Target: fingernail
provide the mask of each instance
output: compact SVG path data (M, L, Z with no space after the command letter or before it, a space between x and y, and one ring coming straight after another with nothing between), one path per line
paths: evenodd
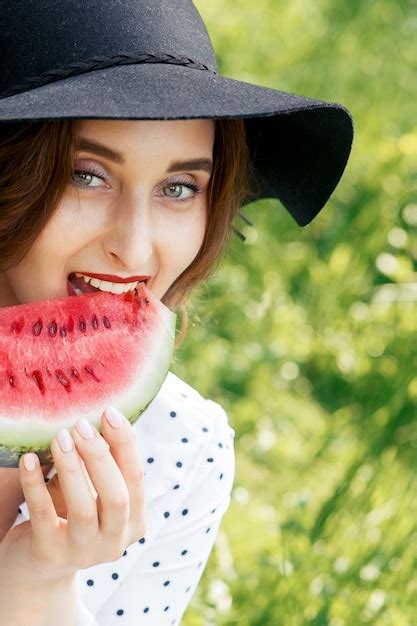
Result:
M35 469L36 463L35 458L33 453L28 453L24 455L23 459L25 467L28 471L32 471Z
M79 418L76 424L76 426L78 431L84 439L88 439L93 437L94 433L93 429L88 421L84 418Z
M68 452L72 450L73 448L73 441L71 435L67 429L63 429L57 434L58 441L62 451L64 452Z
M105 416L110 425L114 428L119 428L122 426L123 422L123 417L118 410L113 407L110 406L105 409Z

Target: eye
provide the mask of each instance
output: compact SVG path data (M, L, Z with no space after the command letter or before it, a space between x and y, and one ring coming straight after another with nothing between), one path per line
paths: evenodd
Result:
M166 185L162 188L167 196L181 201L190 199L190 198L194 197L195 193L199 192L200 188L196 185L189 182L187 184L177 181L179 182L173 182Z
M104 176L100 175L102 172L94 170L94 168L89 169L82 169L74 170L72 174L71 180L75 185L79 187L90 188L96 188L101 185L94 185L88 184L91 178L95 178L104 181ZM76 177L83 182L76 182Z

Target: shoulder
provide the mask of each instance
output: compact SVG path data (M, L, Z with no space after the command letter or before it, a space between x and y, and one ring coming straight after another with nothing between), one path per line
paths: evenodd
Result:
M164 500L178 498L177 505L188 495L197 491L204 487L204 491L211 490L226 502L229 498L235 475L234 429L230 425L227 413L220 404L204 397L197 390L174 374L169 372L158 394L133 426L139 451L144 463L145 472L151 493L149 497Z
M235 433L229 422L227 413L220 404L204 397L194 388L170 371L157 395L139 419L145 431L155 425L155 418L158 423L163 423L166 428L172 428L179 431L184 430L193 436L194 443L198 443L204 447L211 438L221 437L228 441L234 439Z

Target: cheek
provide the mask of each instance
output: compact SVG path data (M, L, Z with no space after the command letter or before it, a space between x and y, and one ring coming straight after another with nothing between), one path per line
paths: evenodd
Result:
M77 200L71 197L63 197L51 219L42 233L42 239L49 242L49 245L55 245L62 250L62 242L65 241L65 248L78 247L91 236L100 225L98 219L100 215L100 211L85 210L82 200L79 205Z
M158 238L158 243L156 251L159 256L160 263L171 277L180 275L193 261L197 255L201 247L204 238L206 223L205 213L201 212L190 219L174 220L168 224L165 222L157 227L162 229L159 233L163 232L162 236Z
M189 263L196 257L201 247L203 241L206 228L206 211L201 210L200 212L193 217L189 224L185 225L178 229L178 235L176 239L177 245L182 249L183 255L186 255Z

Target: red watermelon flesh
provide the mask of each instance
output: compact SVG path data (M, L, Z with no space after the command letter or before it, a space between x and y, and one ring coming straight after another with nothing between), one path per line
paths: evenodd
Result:
M118 295L99 291L82 295L0 308L0 467L17 467L20 455L29 451L37 453L43 466L53 463L49 445L61 428L72 429L79 418L84 417L100 430L101 416L107 404L119 409L133 424L157 394L165 379L171 363L174 346L176 315L160 302L142 282L136 291Z

